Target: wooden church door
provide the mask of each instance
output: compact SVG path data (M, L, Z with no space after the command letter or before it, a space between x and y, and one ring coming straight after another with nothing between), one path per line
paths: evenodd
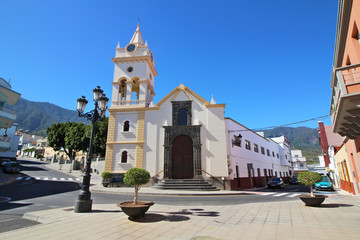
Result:
M172 175L171 175L173 179L192 179L194 176L193 152L193 143L191 138L185 135L180 135L175 138L173 142L172 153Z

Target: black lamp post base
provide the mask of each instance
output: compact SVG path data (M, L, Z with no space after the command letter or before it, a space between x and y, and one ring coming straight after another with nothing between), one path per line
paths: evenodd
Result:
M91 212L92 208L92 199L88 200L76 200L75 205L74 212L77 213L82 213Z

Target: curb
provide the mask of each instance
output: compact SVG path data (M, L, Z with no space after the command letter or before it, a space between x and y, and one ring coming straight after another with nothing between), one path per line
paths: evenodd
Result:
M22 218L23 219L24 219L36 222L43 224L47 224L52 223L57 221L59 220L53 220L49 218L40 217L31 213L25 213Z
M243 192L239 193L175 193L173 192L169 193L163 192L164 193L158 192L152 192L154 193L145 192L145 193L140 191L139 194L139 195L146 196L155 196L159 195L168 196L231 196L250 195L256 195L256 193ZM98 193L105 193L112 194L123 195L134 194L134 192L119 192L107 191L99 190L93 189L95 190L91 190L91 192Z

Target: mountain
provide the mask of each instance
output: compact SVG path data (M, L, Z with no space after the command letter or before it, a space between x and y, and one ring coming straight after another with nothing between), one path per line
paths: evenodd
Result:
M318 133L317 129L315 129L304 127L299 127L295 128L289 127L281 127L268 130L264 130L264 136L269 138L273 137L277 137L283 135L289 140L291 145L291 149L297 149L302 150L302 154L310 161L317 161L317 156L321 155L321 151L318 139Z
M31 133L44 136L46 135L46 129L55 123L64 122L82 122L88 124L89 122L83 118L78 117L77 111L65 109L53 104L46 102L35 102L20 98L15 106L7 106L16 110L17 114L16 121L21 129L27 130Z

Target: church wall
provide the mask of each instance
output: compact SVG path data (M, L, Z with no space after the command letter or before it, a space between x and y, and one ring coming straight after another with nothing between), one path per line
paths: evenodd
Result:
M135 112L131 113L127 112L123 113L116 113L115 130L115 142L119 142L124 141L128 142L131 141L136 141L137 139L137 135L136 137L137 131L137 124L138 114ZM128 132L124 132L123 129L124 124L125 120L130 122L130 127Z
M143 62L134 62L120 63L116 63L115 66L114 73L114 77L113 81L116 83L120 76L122 77L124 76L129 79L135 76L139 76L142 80L149 79L150 69L146 62L145 61ZM133 72L129 73L127 70L130 66L134 68Z
M207 127L203 129L207 132L204 134L206 138L206 167L206 171L210 173L214 176L224 177L228 177L227 156L226 149L227 147L226 142L225 123L223 113L224 115L224 107L218 107L216 108L206 108Z
M135 144L121 144L117 145L114 145L113 162L112 168L112 172L116 172L119 173L119 172L123 173L127 171L129 169L135 166L136 146ZM128 162L126 163L121 163L121 154L123 151L127 151L128 153Z
M144 160L144 167L150 172L151 176L153 176L163 170L164 170L164 125L171 125L172 117L172 109L171 102L166 102L158 109L160 110L146 111L145 120L145 129ZM163 174L159 174L159 178L163 178Z

